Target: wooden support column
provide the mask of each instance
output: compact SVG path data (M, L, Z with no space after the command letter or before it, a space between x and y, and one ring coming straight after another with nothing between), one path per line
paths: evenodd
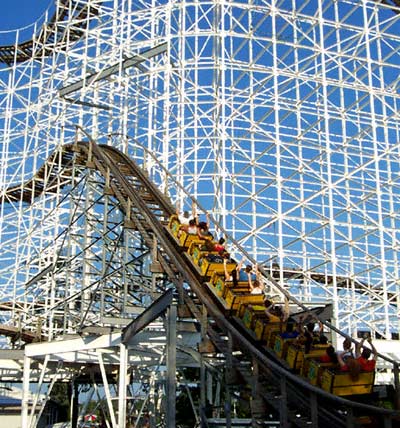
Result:
M232 353L233 347L232 340L232 336L230 332L228 332L228 351L226 356L225 379L225 403L224 408L225 410L226 428L232 428L231 403L231 398L230 383L232 376L233 365L232 360Z
M177 313L177 309L175 305L171 305L167 310L167 320L168 324L167 339L167 382L166 386L167 398L167 409L166 413L167 419L167 426L170 428L175 428L176 424L176 343L177 345L176 337L177 321L176 323Z
M207 316L208 318L207 308L203 305L202 309L201 328L201 334L200 353L200 413L201 427L204 428L208 426L205 410L206 408L206 379L204 359L203 352L203 347L207 340Z
M353 408L351 407L347 407L346 409L347 413L346 418L346 427L349 428L353 428L354 426L354 421Z
M281 395L280 400L280 427L283 428L287 428L289 427L288 416L287 393L287 389L286 378L282 377L280 381L280 391Z
M28 419L29 411L29 400L30 378L30 374L31 358L24 356L23 379L23 388L21 408L21 427L28 427L29 425Z
M78 428L79 408L79 386L78 382L74 379L72 386L72 398L71 407L72 405L71 412L72 415L71 420L71 427L74 428Z
M318 427L318 400L316 394L313 392L312 391L310 397L310 401L311 417L312 427Z
M117 421L115 417L115 414L114 409L112 403L112 397L110 391L106 372L104 364L102 354L102 352L99 348L97 351L98 360L101 373L103 381L103 386L107 402L108 410L110 415L111 423L111 427L114 428L118 428Z
M257 418L259 402L261 399L259 395L259 366L258 362L254 357L252 362L253 366L252 375L252 398L251 405L252 423L252 427L255 428L258 426L257 422Z
M213 377L212 373L209 372L211 371L207 371L206 374L206 392L207 390L206 396L207 406L209 402L210 403L212 404L214 402L213 391Z
M154 370L151 374L149 381L150 390L149 391L149 400L148 404L149 412L149 422L150 428L156 428L156 381L155 383L156 379L155 380L156 374Z
M123 342L120 345L120 364L119 375L118 398L118 428L126 428L126 408L127 378L128 354L127 346Z
M400 389L399 370L399 365L398 363L394 363L393 368L394 379L395 395L395 406L396 410L400 410Z

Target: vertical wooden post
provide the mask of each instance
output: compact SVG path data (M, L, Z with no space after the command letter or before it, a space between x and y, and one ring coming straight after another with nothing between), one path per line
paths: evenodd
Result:
M253 358L252 364L253 368L252 373L252 388L251 407L252 423L252 427L255 428L258 426L255 408L256 408L258 403L259 403L259 381L258 383L259 375L259 365L257 359Z
M167 419L167 426L170 428L175 428L176 424L176 327L177 309L175 305L171 305L167 310L168 329L167 334L167 381L166 385L167 397L167 409L166 413Z
M283 428L288 428L289 426L288 419L288 415L287 394L287 389L286 378L282 375L280 382L280 391L281 395L280 406L280 427Z
M318 427L318 403L316 394L313 392L311 392L310 395L310 401L311 417L312 427Z
M200 349L200 413L201 427L207 427L206 414L205 415L206 401L206 377L204 360L203 353L203 349ZM205 305L202 309L201 328L201 341L200 345L203 346L207 338L207 318L208 314Z
M127 348L125 344L121 343L120 346L120 362L119 375L118 398L118 428L126 428L126 398L127 384L126 380L127 374L127 367L128 353Z
M400 389L399 370L399 365L396 361L393 366L394 381L395 393L395 408L396 410L400 410Z
M72 415L71 420L71 427L73 428L77 428L78 426L79 410L79 384L74 379L72 386L72 393L73 395L71 404L72 408L71 411Z
M29 425L28 420L29 402L30 376L30 372L31 358L26 356L24 357L23 378L23 388L21 408L21 427L28 427Z
M233 367L232 358L232 353L233 347L232 340L232 336L230 332L228 332L228 350L226 358L225 379L225 404L224 409L225 407L226 428L232 428L231 411L231 400L230 381L232 374Z

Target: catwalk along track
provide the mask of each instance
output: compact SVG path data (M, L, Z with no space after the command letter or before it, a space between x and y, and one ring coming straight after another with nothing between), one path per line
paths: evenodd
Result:
M127 225L139 232L145 245L154 251L154 243L156 242L155 260L174 288L179 309L177 315L197 319L209 344L207 352L225 360L225 382L239 391L245 388L251 392L251 407L254 426L262 426L272 413L282 427L317 427L332 428L364 426L394 427L400 425L399 412L375 406L371 400L359 401L342 397L323 390L289 367L264 340L248 329L236 311L224 306L224 299L215 292L210 284L213 271L205 273L194 261L187 247L182 246L174 234L171 221L174 217L175 209L168 198L152 182L146 172L127 156L111 146L97 144L88 134L84 133L84 140L60 147L37 172L30 181L7 190L3 201L23 201L30 204L44 192L59 191L63 182L69 183L73 165L97 170L104 178L104 189L118 200ZM61 181L61 186L50 185ZM286 290L281 290L290 299ZM8 334L3 328L2 334ZM269 276L268 281L275 281ZM41 341L48 340L42 336Z

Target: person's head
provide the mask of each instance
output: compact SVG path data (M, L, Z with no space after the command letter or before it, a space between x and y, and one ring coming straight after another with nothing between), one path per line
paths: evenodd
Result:
M334 347L331 345L327 347L326 350L326 354L330 356L335 355L336 355L336 353Z
M221 237L218 242L218 244L223 245L225 243L225 239L222 237Z
M311 333L313 332L315 327L315 323L314 322L310 322L308 323L307 323L306 327L307 331Z
M259 280L255 279L253 282L253 287L258 288L262 287L261 286L261 284Z
M267 307L267 309L271 307L273 305L272 301L267 298L264 299L264 305L266 309Z
M246 265L245 270L246 273L250 273L252 270L252 266L250 265Z
M326 348L326 353L330 358L331 362L336 363L338 362L337 355L335 351L335 348L331 345Z
M350 339L348 338L346 338L343 342L343 349L346 350L350 350L352 346L352 343Z
M194 219L190 219L189 222L189 226L196 226L196 221Z
M183 217L185 218L189 218L190 214L189 215L189 211L185 210L183 213Z
M372 353L370 349L364 347L362 351L361 356L362 357L367 360L370 358L371 354Z
M198 225L200 229L207 230L208 228L207 223L202 221L203 222L199 222Z
M284 313L283 312L282 308L279 306L274 306L273 311L274 315L278 316L279 318L283 318Z

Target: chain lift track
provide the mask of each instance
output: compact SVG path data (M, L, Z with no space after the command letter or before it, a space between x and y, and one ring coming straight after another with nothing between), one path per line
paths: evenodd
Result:
M28 185L10 190L7 197L11 200L20 198L32 202L40 196L41 190L32 183L43 180L43 170L52 171L51 175L55 181L62 169L64 177L74 175L65 173L71 167L73 158L77 164L97 171L104 177L106 190L118 199L120 208L124 213L124 224L138 231L146 247L154 250L154 241L157 243L153 261L160 264L164 273L179 292L178 303L190 309L192 317L198 320L203 327L203 340L207 337L212 341L215 348L214 355L207 355L211 360L222 354L226 363L226 382L232 388L238 388L240 384L256 385L257 397L252 397L255 402L264 400L279 413L281 426L314 426L339 427L354 426L360 415L371 414L381 420L385 427L390 427L393 412L357 403L334 396L310 385L278 364L267 351L261 349L222 312L204 286L202 278L172 238L166 227L169 217L176 211L169 201L150 180L146 173L124 154L112 147L103 145L99 146L91 139L90 141L63 146L59 155L62 163L58 163L60 170L43 166ZM26 345L25 358L42 358L46 354L46 361L54 363L61 348L73 350L67 341L61 343L56 340L48 342L41 338L45 342ZM115 332L110 347L121 346L121 334ZM258 410L253 412L253 419L261 421L267 416ZM57 155L49 158L49 163L53 163ZM182 288L182 283L186 283L190 288ZM29 383L29 379L24 378L25 387ZM25 363L25 377L29 376ZM84 347L82 342L80 351L84 353ZM100 373L103 366L99 358ZM47 182L51 184L51 177L47 177ZM77 364L70 364L75 370ZM102 336L98 336L95 340L101 340Z

